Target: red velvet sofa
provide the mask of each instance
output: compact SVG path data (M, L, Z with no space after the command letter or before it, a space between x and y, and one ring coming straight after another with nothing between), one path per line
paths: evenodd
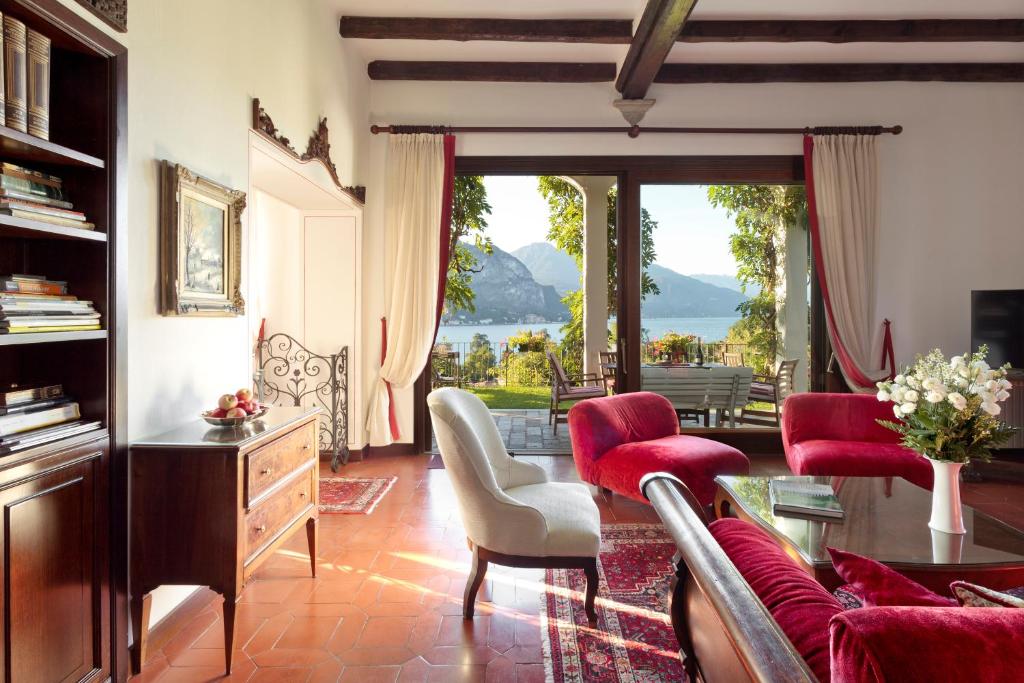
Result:
M727 681L872 683L918 681L1017 681L1024 670L1024 609L948 607L867 607L845 610L838 600L795 563L764 530L740 519L722 519L708 523L701 508L688 505L684 487L670 476L660 473L647 476L641 485L677 544L679 563L670 609L672 623L685 657L684 661L690 680Z
M713 479L720 474L746 474L749 470L749 460L741 451L722 443L698 437L679 434L679 418L670 401L661 395L649 392L635 392L582 401L573 406L567 414L574 459L579 476L583 481L646 503L638 485L643 476L652 472L666 471L683 480L703 505L713 504L717 486Z
M856 394L801 393L788 396L783 405L781 431L787 464L795 474L823 476L898 476L930 490L933 482L932 468L926 459L900 444L898 434L878 424L877 419L895 420L891 402L879 402L874 395Z

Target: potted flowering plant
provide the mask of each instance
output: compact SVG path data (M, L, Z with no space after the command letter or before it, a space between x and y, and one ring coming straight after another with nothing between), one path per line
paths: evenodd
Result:
M931 463L935 474L930 528L949 533L965 533L959 496L959 470L972 460L988 461L991 449L1007 441L1016 431L998 419L1001 409L999 404L1009 397L1010 382L1006 378L1008 366L992 369L985 360L988 349L982 345L976 353L953 357L947 361L939 348L917 358L914 364L892 380L878 383L878 400L894 402L893 412L898 421L879 420L880 424L900 434L903 445L926 457Z
M667 355L674 362L685 362L687 358L689 346L697 338L693 335L683 335L669 331L659 341L659 348L661 352Z

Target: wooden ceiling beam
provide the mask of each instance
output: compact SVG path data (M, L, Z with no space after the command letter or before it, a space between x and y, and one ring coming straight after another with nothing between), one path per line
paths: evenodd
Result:
M616 65L612 63L517 62L463 62L441 61L378 61L369 62L367 70L370 80L455 81L523 82L574 83L609 82L615 79Z
M678 42L693 43L718 42L765 42L774 43L807 42L843 43L864 42L904 43L967 42L1024 42L1024 19L910 19L906 20L694 20L685 22L677 38ZM343 16L340 21L340 34L345 38L470 41L537 42L630 44L632 37L632 22L628 20L606 19L523 19L376 17Z
M970 82L1024 82L1024 63L839 63L817 64L726 64L664 64L654 81L665 84L805 82L809 83L844 82L923 81Z
M697 0L648 0L617 78L615 86L624 99L643 99L646 93L677 39Z
M678 38L679 42L693 43L716 42L819 42L832 43L877 42L891 43L916 42L926 43L943 42L1024 42L1024 19L974 19L960 20L938 19L915 19L908 20L751 20L690 21L685 24Z
M343 16L340 21L340 35L345 38L476 41L537 42L629 44L632 37L632 22L628 20L545 19L431 18L399 17L365 17Z

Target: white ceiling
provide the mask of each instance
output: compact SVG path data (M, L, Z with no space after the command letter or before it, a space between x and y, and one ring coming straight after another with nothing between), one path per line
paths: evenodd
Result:
M927 62L1024 62L1024 43L860 43L838 44L803 42L799 43L681 43L674 45L667 62L699 63ZM797 19L1024 18L1024 0L806 0L699 0L692 17L696 19ZM644 0L431 0L414 4L406 0L378 0L360 2L352 0L322 0L338 15L541 19L548 18L635 19L643 9ZM622 45L534 43L343 39L367 62L375 60L622 62L628 46Z

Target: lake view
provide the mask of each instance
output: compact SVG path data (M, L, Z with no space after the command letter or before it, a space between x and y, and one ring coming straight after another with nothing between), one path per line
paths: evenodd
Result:
M706 341L719 341L726 337L729 327L740 319L737 315L727 317L681 318L645 318L642 323L650 339L656 339L670 331L682 334L694 334ZM556 342L562 339L560 328L564 323L555 322L551 323L480 325L440 325L437 337L438 342L445 341L456 344L469 343L475 333L484 333L492 344L501 343L521 330L531 330L538 332L545 329Z

